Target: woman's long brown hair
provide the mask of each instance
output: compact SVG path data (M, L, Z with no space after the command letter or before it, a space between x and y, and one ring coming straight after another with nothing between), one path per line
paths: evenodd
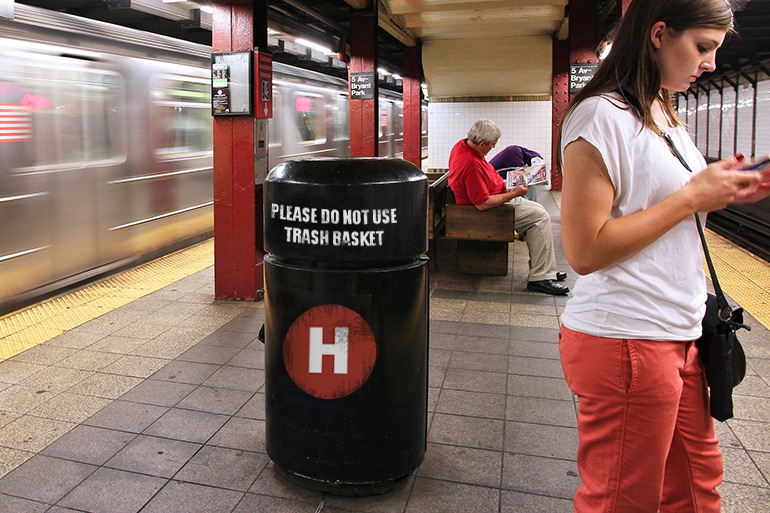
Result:
M652 106L656 98L661 95L662 105L670 119L677 125L681 124L675 110L669 91L661 89L661 78L650 36L653 25L662 20L675 34L693 28L712 28L733 31L733 16L728 0L633 0L617 28L610 53L600 65L592 79L572 99L563 117L558 131L556 152L558 167L562 168L561 144L563 124L579 103L586 99L611 93L618 93L628 109L632 110L644 127L654 129Z

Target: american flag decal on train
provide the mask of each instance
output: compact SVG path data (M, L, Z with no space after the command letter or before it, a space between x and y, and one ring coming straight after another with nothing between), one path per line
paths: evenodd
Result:
M23 105L19 104L8 104L0 103L0 143L26 141L31 139L32 131L31 115Z

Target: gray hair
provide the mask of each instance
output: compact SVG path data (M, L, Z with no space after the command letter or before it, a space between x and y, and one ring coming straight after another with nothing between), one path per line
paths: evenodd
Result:
M488 119L482 119L475 122L469 130L467 136L468 140L476 144L487 143L491 143L497 140L501 135L501 131L497 125L492 121Z

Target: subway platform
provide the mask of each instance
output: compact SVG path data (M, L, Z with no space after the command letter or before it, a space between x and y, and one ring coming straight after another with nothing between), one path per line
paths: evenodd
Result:
M206 512L367 512L446 513L523 512L568 513L579 479L575 458L577 449L576 402L564 382L558 356L558 316L567 298L526 292L527 252L519 241L512 247L513 269L507 277L483 277L455 274L447 262L439 262L440 272L431 272L428 444L424 464L390 494L365 498L342 498L308 491L287 483L279 476L264 449L264 346L255 338L264 320L263 303L214 301L212 265L155 290L96 308L97 317L88 320L84 312L67 328L53 327L31 313L21 325L0 318L0 345L16 348L35 323L51 338L0 361L0 512ZM748 272L732 255L717 259L726 292L750 311L747 320L754 330L740 333L749 360L749 375L735 392L736 418L716 425L724 456L723 509L725 513L770 512L770 325L767 263L751 262ZM569 270L560 245L559 193L545 192L539 198L552 215L560 269ZM716 254L729 245L711 236ZM451 246L438 253L451 262ZM572 271L566 284L575 283Z

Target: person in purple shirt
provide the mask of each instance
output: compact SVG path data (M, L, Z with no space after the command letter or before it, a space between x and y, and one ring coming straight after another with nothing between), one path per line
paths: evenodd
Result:
M496 170L507 168L529 166L533 158L537 157L542 159L542 156L537 152L521 146L513 145L509 145L488 161ZM537 201L537 191L536 187L530 187L525 197L533 201ZM504 180L506 177L506 172L499 173Z

